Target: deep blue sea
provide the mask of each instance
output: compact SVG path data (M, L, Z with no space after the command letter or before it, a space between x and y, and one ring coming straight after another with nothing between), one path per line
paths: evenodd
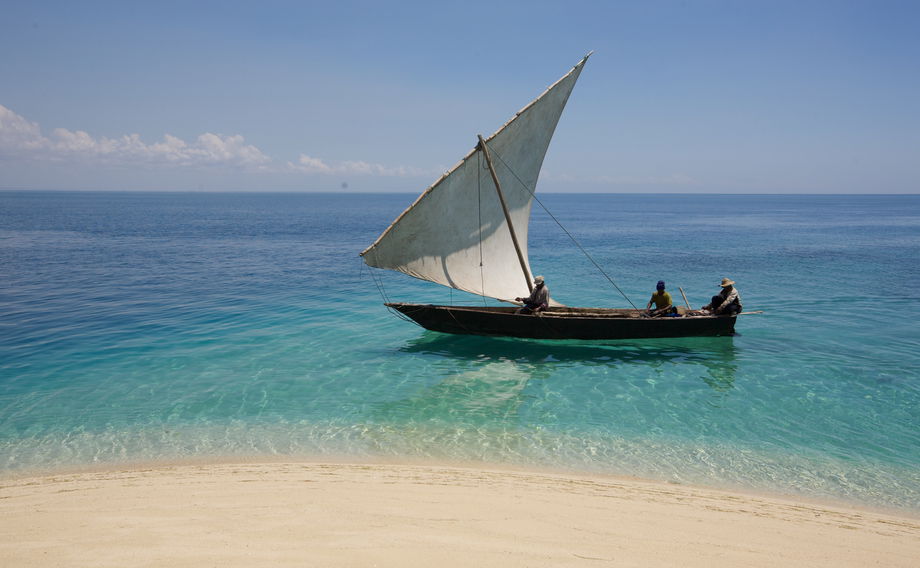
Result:
M541 200L635 304L643 307L660 278L678 301L680 285L695 308L707 302L725 276L735 279L746 309L765 313L739 317L736 337L607 342L554 342L451 336L426 331L387 312L379 286L390 300L471 303L476 298L396 273L369 269L358 256L417 195L0 192L0 475L127 462L276 455L427 460L544 467L777 493L920 513L920 196L541 195ZM548 215L535 206L529 241L533 271L545 276L554 298L569 305L629 307Z

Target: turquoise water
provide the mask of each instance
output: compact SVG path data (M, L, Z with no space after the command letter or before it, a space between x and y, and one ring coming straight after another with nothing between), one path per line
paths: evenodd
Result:
M540 198L636 304L644 306L658 279L664 279L677 300L681 285L695 307L707 302L724 275L736 279L746 309L766 312L740 318L736 337L609 342L547 342L453 336L427 332L386 312L377 285L393 300L474 303L475 298L401 275L367 269L357 255L416 197L412 195L93 193L0 192L0 474L145 460L264 455L377 457L468 461L558 468L790 494L920 513L920 196L783 196L547 195ZM629 306L544 213L535 209L529 242L533 269L545 276L555 298L569 305Z

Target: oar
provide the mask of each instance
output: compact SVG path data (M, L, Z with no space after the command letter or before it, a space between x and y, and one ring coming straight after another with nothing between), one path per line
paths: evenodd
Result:
M692 310L692 308L682 288L680 287L678 288L687 306L688 310Z

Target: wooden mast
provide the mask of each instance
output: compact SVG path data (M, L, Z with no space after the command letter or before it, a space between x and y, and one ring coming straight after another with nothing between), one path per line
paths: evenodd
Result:
M528 270L527 265L519 244L505 199L487 147L482 136L478 134L479 145L484 155L500 201L508 226L512 241L528 286L528 290L533 293L533 285L531 277Z

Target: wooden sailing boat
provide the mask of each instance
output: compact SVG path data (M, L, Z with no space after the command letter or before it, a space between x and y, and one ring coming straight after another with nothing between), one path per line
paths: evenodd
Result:
M533 290L527 250L528 225L537 181L548 145L567 100L590 54L486 139L479 135L479 144L431 186L386 229L361 255L369 266L399 271L421 279L511 303L527 289ZM400 303L385 303L429 330L450 333L549 339L611 339L730 335L734 332L735 317L703 315L681 310L681 317L650 318L638 309L584 308L565 307L554 303L540 315L518 314L515 306L458 306Z

